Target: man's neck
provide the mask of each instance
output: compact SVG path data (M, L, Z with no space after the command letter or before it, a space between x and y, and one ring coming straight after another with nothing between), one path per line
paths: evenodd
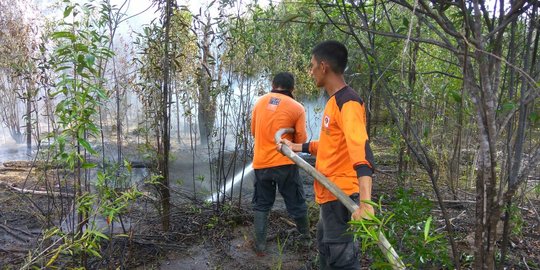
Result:
M335 75L335 77L330 78L324 86L325 89L327 93L330 97L332 96L338 91L345 87L347 84L345 83L343 75Z

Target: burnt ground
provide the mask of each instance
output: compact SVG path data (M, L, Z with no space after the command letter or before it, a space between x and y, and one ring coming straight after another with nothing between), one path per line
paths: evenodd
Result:
M288 218L283 206L278 200L270 217L268 252L265 257L257 257L251 250L252 219L248 197L223 206L217 211L217 206L198 201L186 200L186 194L174 193L170 232L163 232L154 201L146 196L140 197L124 216L124 230L115 222L115 232L126 235L114 237L112 241L103 241L101 247L101 259L87 259L88 269L238 269L317 269L317 251L314 244L307 251L295 246L296 234L292 220ZM25 265L32 251L30 258L39 258L40 251L46 250L47 242L43 241L42 227L59 215L54 209L59 205L69 205L70 199L51 195L21 194L19 188L45 190L38 171L27 168L9 169L0 166L0 269L20 269ZM537 213L540 200L536 197L531 199L531 204L522 205L520 210L524 220L521 236L511 238L507 269L540 269L540 227ZM472 254L474 204L466 203L449 204L449 211L456 233L456 238L465 268L471 267L466 254ZM389 169L388 173L379 173L374 180L374 201L381 196L391 200L399 186ZM420 182L410 184L418 196L431 196L429 183ZM64 268L80 265L79 261L60 254L55 265ZM315 205L310 203L311 231L314 238L318 211ZM309 201L313 199L310 177L302 173ZM53 254L34 261L34 266L43 266ZM369 255L363 255L363 268L368 269L371 260ZM432 211L436 219L440 220L440 212L437 208ZM474 199L463 194L464 201ZM441 221L436 226L442 227ZM426 265L426 269L434 268Z

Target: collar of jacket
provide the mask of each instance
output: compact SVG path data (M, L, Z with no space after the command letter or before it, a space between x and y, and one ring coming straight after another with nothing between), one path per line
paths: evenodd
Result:
M274 93L282 94L290 97L294 99L294 98L291 91L287 90L282 90L272 89L271 92Z

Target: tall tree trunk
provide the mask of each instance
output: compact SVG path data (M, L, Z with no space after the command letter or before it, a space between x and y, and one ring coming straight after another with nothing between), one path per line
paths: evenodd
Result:
M212 77L213 65L211 61L212 56L210 48L210 39L212 34L211 21L209 14L207 14L206 22L203 25L203 38L201 46L202 48L202 54L201 65L198 74L199 94L198 115L199 131L202 146L207 145L209 137L212 135L212 131L214 127L216 106L215 101L216 100L215 96L212 92Z
M496 158L495 141L496 143L495 98L494 87L491 83L496 79L492 77L500 74L490 72L490 61L495 61L485 55L480 26L480 14L477 14L474 23L472 27L477 48L474 55L478 66L480 86L469 88L472 98L476 108L476 118L480 133L479 135L480 149L478 174L476 187L477 201L477 232L475 244L476 248L475 265L477 269L494 269L495 265L495 249L496 229L500 213L500 206L496 200L497 190L497 177L495 171L497 165Z
M518 123L513 151L507 152L510 163L508 167L512 169L509 171L507 183L508 185L508 190L503 198L506 206L503 233L502 257L499 269L503 269L505 260L508 241L510 209L514 195L521 181L518 177L522 162L524 150L525 135L528 124L529 107L526 102L526 98L531 90L526 78L522 76L519 100L519 110ZM535 63L538 50L539 39L537 30L534 24L530 24L524 48L523 61L523 69L528 71L531 74L535 74ZM536 14L538 6L537 2L531 14L530 21L536 21ZM533 34L536 29L536 34L533 51L531 54L531 46ZM514 23L512 26L515 27Z
M161 218L163 231L168 231L170 228L170 201L169 178L169 168L168 164L169 160L170 144L170 96L170 69L169 48L170 18L172 14L172 0L166 0L165 15L164 25L165 31L164 45L163 72L162 95L161 111L162 117L161 133L162 141L162 152L158 154L159 162L158 167L162 177L159 189L161 197L162 216Z
M404 125L403 129L404 135L407 138L411 136L410 132L411 127L413 111L412 100L414 95L416 82L416 64L418 56L419 47L420 43L414 43L412 50L410 50L408 73L407 77L409 92L409 98L407 102L404 118ZM402 142L401 141L401 145L399 154L399 158L398 173L399 177L403 179L404 175L409 168L410 162L410 157L406 143ZM415 36L418 37L420 36L420 25L418 24L415 29Z
M506 127L506 163L505 170L500 170L505 172L504 176L500 179L508 178L510 176L512 168L512 148L513 148L511 144L513 135L514 124L514 120L510 120ZM511 202L507 200L506 205L504 220L503 234L503 238L501 250L501 263L498 269L502 270L506 258L506 254L508 242L508 229L510 213L509 213L511 206ZM515 39L516 33L517 23L515 20L511 25L510 40L510 44L508 50L508 60L510 63L514 63L516 58L516 52ZM516 82L515 78L516 74L516 70L514 68L506 66L509 71L508 87L508 96L509 100L514 100ZM501 187L503 186L501 182Z
M460 167L462 144L463 116L463 106L465 90L465 86L463 84L461 94L461 99L458 104L457 111L457 117L456 134L454 140L453 146L452 156L449 163L449 167L448 182L454 199L457 200L457 190L459 186L459 182L461 174L460 171Z

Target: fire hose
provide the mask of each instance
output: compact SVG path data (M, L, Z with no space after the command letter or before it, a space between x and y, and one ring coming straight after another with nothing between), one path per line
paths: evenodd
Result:
M282 143L281 152L290 159L297 165L313 177L328 190L352 213L360 207L339 188L325 176L300 157L286 145ZM404 264L395 250L381 231L379 231L378 238L378 246L388 261L392 266L393 269L406 269ZM281 136L286 133L294 133L294 128L282 128L277 131L274 138L277 144L281 141Z

